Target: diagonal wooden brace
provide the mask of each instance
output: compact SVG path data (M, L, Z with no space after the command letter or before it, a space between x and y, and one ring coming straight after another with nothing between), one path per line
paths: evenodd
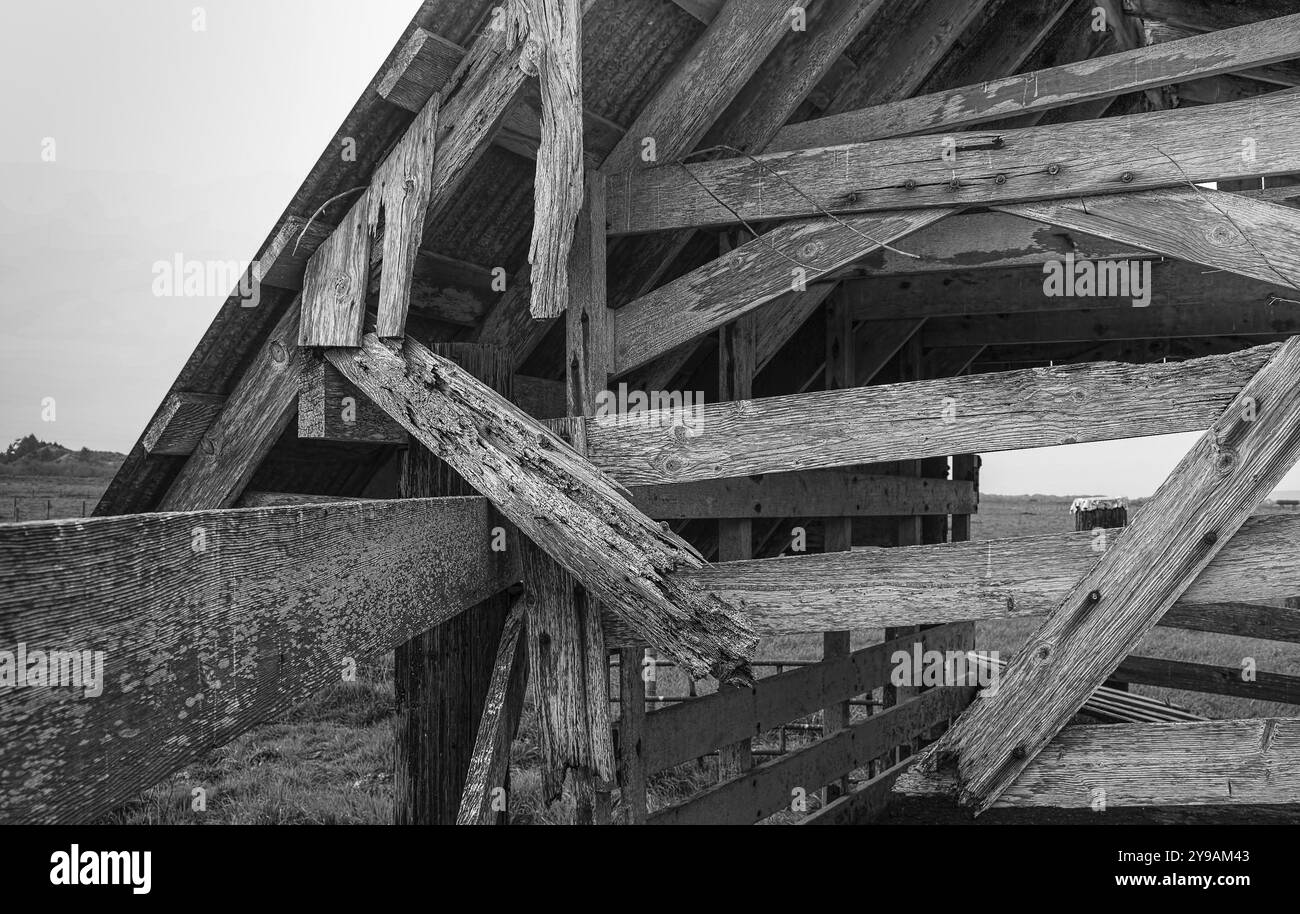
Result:
M625 493L548 429L451 362L410 338L391 348L367 333L360 349L327 349L324 356L390 416L453 467L523 532L578 579L589 592L632 627L644 641L670 652L696 676L711 674L723 680L749 681L747 662L758 640L747 620L735 608L676 574L679 569L701 567L706 563L688 544L639 512Z
M924 753L914 773L936 777L955 768L958 801L978 814L993 804L1175 602L1300 457L1300 337L1293 337L1256 373L1165 481L1123 536L1077 584L1009 666L993 694L985 693L961 715L954 727Z

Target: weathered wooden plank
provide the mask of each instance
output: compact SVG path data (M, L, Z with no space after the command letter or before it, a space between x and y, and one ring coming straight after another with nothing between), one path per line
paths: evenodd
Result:
M465 52L457 45L425 29L417 27L408 37L382 74L376 87L377 93L388 101L414 113L420 112L434 93L447 83L458 67Z
M778 133L768 151L774 152L962 128L1029 112L1040 111L1269 64L1295 57L1300 43L1300 14L1227 30L1103 56L1005 78L832 115L787 126Z
M1002 203L1031 199L1117 193L1221 179L1255 177L1300 171L1300 142L1291 126L1300 111L1300 93L1288 89L1263 102L1256 100L998 132L975 130L962 133L947 147L936 137L900 138L649 169L611 177L608 216L612 235L752 221L910 208ZM1256 140L1255 155L1242 156L1244 135Z
M1003 674L996 696L973 706L927 753L921 764L925 772L941 767L956 769L960 780L959 803L977 813L991 805L1187 588L1300 456L1300 336L1281 345L1198 441L1127 529L1119 547L1110 549L1072 589Z
M234 507L243 508L255 508L293 506L373 500L360 498L293 493L253 491L246 490L237 501Z
M817 742L759 766L746 773L657 812L647 820L651 825L724 824L751 824L789 806L793 790L802 787L807 794L892 747L914 738L967 706L975 690L968 687L940 687L870 717Z
M640 112L635 122L600 164L604 174L642 166L642 154L652 154L652 160L668 161L689 153L788 28L787 17L791 4L786 0L733 0L714 20ZM534 321L530 312L527 275L517 275L483 321L478 340L512 347L519 366L541 342L550 322ZM800 0L794 5L803 7L807 0Z
M567 416L591 416L595 414L602 394L608 387L613 344L612 313L606 303L606 241L600 227L604 225L605 179L599 172L589 172L586 179L585 203L578 217L568 269L570 280L574 286L573 300L566 305L566 354L565 363Z
M881 247L952 214L955 208L856 216L841 220L826 219L791 223L776 228L704 266L645 295L615 312L615 375L629 371L772 300L833 271Z
M528 256L531 267L531 315L536 319L558 317L568 306L568 261L575 223L583 201L583 110L580 0L524 0L529 10L529 22L534 36L544 48L537 65L541 104L541 127L534 185L534 225Z
M299 346L357 346L362 334L370 263L371 237L367 221L369 194L368 190L353 203L342 221L309 259L300 302L302 313L298 342Z
M567 769L576 769L579 775L613 778L613 751L611 742L608 697L603 677L607 675L607 664L591 662L591 657L604 661L605 649L599 624L598 607L588 601L586 593L570 575L537 546L527 542L521 545L529 630L527 640L530 694L538 716L538 730L543 760L543 798L548 804L561 797Z
M1207 189L1183 186L1127 195L1096 197L1085 201L1024 203L1001 207L1001 211L1100 236L1263 281L1293 288L1300 286L1300 256L1293 241L1300 228L1300 211L1249 196ZM1237 138L1235 155L1245 159L1250 149ZM1260 111L1273 111L1273 104L1263 104ZM1247 129L1247 135L1254 136L1254 129ZM1276 104L1286 106L1280 96ZM1176 151L1165 149L1177 159ZM1267 132L1261 125L1260 138Z
M508 569L488 546L489 506L481 499L450 499L138 515L0 526L0 643L35 650L103 651L102 695L83 701L81 689L7 687L0 696L0 817L9 822L83 822L93 820L192 760L355 672L356 664L508 586Z
M1147 685L1198 692L1227 695L1263 701L1300 704L1300 677L1267 672L1251 670L1251 679L1246 679L1241 666L1231 667L1131 655L1124 659L1111 675L1111 680L1123 683Z
M711 565L688 574L694 581L743 608L760 634L769 635L816 632L831 629L864 629L1040 615L1050 612L1097 560L1127 534L1113 529L1103 537L1084 532L927 546L855 548L850 554L812 554ZM1160 624L1229 633L1288 641L1300 618L1294 609L1280 609L1266 615L1233 613L1218 606L1238 600L1279 601L1300 590L1300 570L1297 566L1300 520L1284 514L1251 518L1161 620ZM626 625L611 623L607 634L612 643L624 643L632 635Z
M167 397L159 411L143 435L142 443L146 452L156 455L185 455L191 453L197 443L220 413L226 397L211 394L180 392L171 392Z
M646 691L643 670L644 647L637 646L619 649L620 713L617 732L619 777L623 804L627 812L628 824L644 824L647 814L647 774L645 732L646 711L645 706Z
M159 505L160 511L193 510L230 507L293 416L302 368L302 359L297 344L299 328L299 309L295 300L290 306L255 356L216 419L207 429Z
M655 519L747 517L752 519L788 517L800 515L841 517L915 515L939 515L974 512L977 503L971 483L864 473L850 468L800 473L777 473L677 484L635 486L630 489L634 505ZM619 478L617 470L609 470L615 479Z
M588 422L589 455L595 467L614 471L623 484L651 484L829 467L968 452L988 452L1205 429L1278 347L1274 344L1178 363L1143 365L1095 363L792 395L704 406L694 418L706 434L679 437L654 410L642 424L614 423L597 418Z
M1201 32L1211 32L1238 27L1263 20L1280 18L1294 11L1294 4L1288 0L1251 0L1247 2L1220 2L1216 0L1132 0L1129 4L1132 14L1146 20L1166 23Z
M1289 718L1259 719L1067 727L1033 760L994 804L996 808L1047 807L1109 809L1120 807L1231 806L1257 804L1295 804L1300 797L1300 720ZM894 791L912 797L949 793L953 784L918 777L913 770L897 780Z
M1048 326L1058 319L1067 323L1072 312L1123 309L1134 312L1131 320L1155 322L1187 313L1189 329L1196 330L1198 316L1202 326L1224 312L1257 305L1263 307L1288 304L1285 299L1300 300L1300 295L1283 286L1222 271L1209 271L1196 264L1170 260L1113 270L1125 261L1106 263L1061 260L1051 275L1040 269L977 270L851 280L843 283L859 317L865 320L929 319L942 328L941 318L972 318L971 323L999 314L1005 323L1030 326L1036 321ZM1095 276L1104 277L1106 295L1046 295L1047 284L1055 275L1063 278L1053 291L1069 291L1064 277L1092 269L1092 291L1100 291ZM1109 285L1126 274L1142 283L1138 295L1130 285L1127 295L1113 294ZM1241 326L1256 327L1276 312L1284 321L1286 310L1255 312ZM1145 316L1146 311L1164 311L1161 316ZM1193 335L1174 332L1173 337Z
M685 543L636 511L619 490L543 426L422 345L408 338L399 353L368 334L361 350L327 350L326 357L412 435L438 453L529 537L572 573L598 599L636 629L644 640L667 650L697 676L713 671L726 680L742 669L755 641L743 619L721 601L704 598L681 585L679 570L704 564Z
M909 769L912 761L906 760L881 772L851 792L833 801L798 821L797 825L860 825L872 822L886 810L891 802L893 785L898 778Z
M1177 604L1162 617L1160 625L1164 626L1256 638L1300 643L1300 614L1289 608L1249 602L1225 601L1217 604L1193 605ZM1252 528L1249 520L1234 540L1246 534Z
M526 662L520 647L520 638L524 620L524 602L517 600L507 617L495 661L495 665L474 745L470 768L458 810L457 824L494 824L497 820L496 800L506 793L513 728L509 706L510 692L526 669Z
M988 315L927 319L921 336L926 347L941 348L971 345L1017 345L1084 341L1135 340L1185 337L1252 336L1272 337L1300 333L1300 305L1264 297L1225 298L1212 305L1195 304L1148 307L1124 306L1017 313L1012 317ZM1187 276L1189 281L1203 277Z
M916 642L925 650L945 651L960 648L967 633L957 625L872 645L828 662L803 666L758 680L753 689L721 691L646 714L644 750L646 768L651 774L697 757L718 746L745 737L757 735L820 709L827 699L844 699L871 691L886 683L893 666L893 654L898 650L911 651Z
M363 395L319 354L309 351L303 357L304 364L298 401L298 435L303 438L404 444L408 439L406 432Z

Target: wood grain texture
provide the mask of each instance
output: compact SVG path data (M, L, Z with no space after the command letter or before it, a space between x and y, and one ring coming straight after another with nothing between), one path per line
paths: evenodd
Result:
M926 650L944 651L961 648L974 626L951 626L872 645L825 663L811 664L759 679L753 689L720 691L648 713L645 722L645 764L650 774L698 757L718 746L746 737L755 736L819 710L827 699L846 699L872 691L886 683L893 667L892 656L896 650L911 651L917 642Z
M1199 430L1209 425L1278 347L1272 344L1229 354L1166 364L1095 363L792 395L704 406L696 420L703 433L694 437L678 436L668 423L654 420L636 424L588 421L589 458L597 468L615 470L623 484L677 482L971 452L975 453Z
M361 441L398 444L405 444L408 439L407 433L351 384L319 354L311 352L303 357L304 364L298 400L297 424L299 437L340 441Z
M568 769L607 780L613 778L613 756L606 678L607 664L597 607L589 602L582 587L550 557L531 542L520 545L528 623L527 645L530 695L535 709L542 760L543 799L548 804L560 798Z
M1096 122L1070 123L1002 131L972 130L956 136L953 161L944 161L941 137L902 138L793 151L682 166L667 166L611 177L608 216L612 235L632 233L840 213L994 203L1134 191L1204 181L1300 172L1300 142L1291 126L1300 111L1300 94L1289 89L1266 99L1115 117ZM1257 145L1253 161L1241 155L1243 136L1253 137Z
M1162 617L1160 625L1202 631L1272 640L1300 643L1300 614L1289 608L1235 600L1203 605L1176 605ZM1235 539L1244 535L1252 528L1249 520Z
M568 308L568 265L575 224L583 199L583 134L581 0L525 0L532 36L543 45L538 68L541 108L541 125L534 185L534 224L528 257L531 268L531 315L535 318L556 318Z
M893 799L892 790L895 781L910 768L911 760L906 760L881 772L849 793L827 804L798 821L797 825L861 825L873 822L884 813Z
M839 220L814 220L784 224L706 265L626 305L615 313L615 374L625 373L774 299L835 270L881 247L952 214L956 209L937 209L924 211L881 213Z
M1107 807L1227 806L1300 802L1300 721L1290 717L1180 723L1066 727L996 801L996 808L1052 807L1091 808L1101 797ZM914 769L896 781L895 792L910 796L945 795L955 785L921 778Z
M644 640L669 651L692 672L702 676L712 670L722 678L745 674L744 667L755 640L743 618L728 606L681 586L679 570L704 564L688 545L637 511L622 493L552 433L455 366L409 338L397 353L369 334L360 350L328 350L325 357L413 435L436 452L501 510L518 528L575 576L593 595L636 630Z
M976 501L972 484L939 480L864 473L850 468L791 473L775 473L686 483L637 486L630 488L634 505L655 519L744 517L753 519L788 517L804 514L827 517L918 515L940 515L975 511ZM620 476L615 468L609 471L615 480Z
M358 346L362 335L370 263L371 235L368 226L369 188L352 205L344 219L309 259L300 304L302 312L298 346Z
M520 648L525 611L524 601L516 600L506 620L497 654L493 673L476 737L469 771L457 814L457 824L495 824L498 815L494 810L494 790L506 790L513 732L509 704L510 692L527 668L524 654Z
M0 641L9 649L21 641L31 649L104 651L103 694L83 699L81 689L8 688L0 699L0 816L7 822L87 822L107 812L170 773L343 678L349 658L359 663L506 587L507 570L484 536L490 514L483 499L368 502L245 510L155 514L0 526Z
M645 655L644 646L619 648L619 698L620 714L617 731L618 747L618 769L622 801L626 812L628 824L644 824L647 814L647 767L645 757L647 746L645 740L646 713L645 704L646 686L642 670L642 662Z
M996 696L978 702L927 752L921 763L923 771L954 768L960 780L959 803L977 813L989 807L1061 728L1188 587L1300 456L1300 337L1283 344L1219 416L1128 527L1119 547L1110 549L1070 591L1003 674Z
M288 216L277 229L257 262L260 269L260 282L265 285L297 291L302 289L307 266L312 256L331 234L335 227L334 223L321 220L309 220Z
M720 825L750 824L789 807L793 789L802 787L808 794L895 746L921 734L966 706L975 690L967 687L935 688L918 697L870 717L813 744L763 764L746 773L655 813L647 822L653 825L701 824Z
M413 113L420 112L429 100L451 77L461 62L464 52L462 48L423 28L416 27L400 47L379 78L375 91L384 99Z
M212 422L159 505L159 511L214 509L231 506L293 416L303 363L297 344L300 312L296 304L291 304L226 401L220 415Z
M436 93L430 98L396 146L376 171L365 195L368 230L372 238L376 236L382 220L382 267L377 308L376 331L384 339L403 336L411 292L413 274L423 235L425 212L429 205L436 150L441 102Z
M713 21L638 115L616 146L599 162L604 174L640 166L644 139L652 139L659 161L676 159L692 151L704 133L748 79L787 27L788 0L733 0ZM516 275L485 318L477 336L480 341L511 346L519 366L541 342L550 323L532 320L527 274ZM667 257L661 254L654 265Z
M1127 195L1109 196L1081 201L1040 202L1001 207L1002 211L1148 249L1163 254L1294 289L1300 288L1300 256L1293 241L1300 228L1300 210L1244 195L1184 186ZM1272 105L1264 105L1261 110L1272 110Z
M1265 65L1292 58L1300 45L1300 14L1209 34L1108 55L1059 66L820 118L783 127L767 151L776 152L966 127L1029 112L1048 110L1082 102Z
M934 624L970 619L1002 619L1045 614L1053 610L1104 553L1117 547L1130 533L1110 529L1103 538L1086 531L1039 536L899 548L881 547L856 548L852 553L813 554L717 564L689 573L694 580L744 609L761 634L815 632L830 629L867 629L910 624ZM1300 520L1282 515L1251 518L1182 595L1162 623L1180 627L1189 622L1213 626L1212 617L1223 616L1213 605L1243 600L1260 602L1280 600L1300 588L1300 572L1294 564L1300 550L1290 538L1300 533ZM1295 626L1297 612L1283 609L1276 612L1277 620ZM1270 637L1260 618L1260 626L1237 632L1252 637Z
M608 386L613 343L612 313L606 303L606 240L603 233L605 194L604 176L595 171L587 175L585 203L578 219L568 266L573 293L566 310L566 416L590 416L595 414L599 398Z
M224 397L210 394L181 392L171 392L167 397L159 411L143 435L142 442L145 451L154 455L186 455L192 452L197 443L219 414L225 401Z

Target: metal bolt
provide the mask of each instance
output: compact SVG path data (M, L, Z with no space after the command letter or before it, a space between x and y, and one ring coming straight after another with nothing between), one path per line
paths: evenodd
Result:
M1024 744L1020 744L1013 749L1011 755L1012 758L1018 760L1024 760L1028 755L1028 749Z
M949 189L955 192L961 187L960 181L956 178L953 178L949 183Z
M1130 183L1134 180L1134 176L1132 172L1126 171L1121 175L1120 180L1125 183Z
M1213 531L1208 531L1202 538L1203 545L1209 546L1215 544L1217 541L1217 533Z
M1099 590L1092 590L1088 595L1088 601L1094 604L1100 602L1101 596Z
M1002 185L1006 183L1007 179L1006 175L1001 173L995 176L995 184Z
M1047 173L1054 176L1059 174L1060 168L1059 164L1053 163L1047 169Z
M907 179L904 184L904 187L909 190L913 190L917 187L915 180L911 179Z

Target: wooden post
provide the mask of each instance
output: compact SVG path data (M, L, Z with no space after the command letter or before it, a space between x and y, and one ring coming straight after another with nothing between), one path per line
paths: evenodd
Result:
M757 323L753 311L719 329L718 363L719 367L719 389L718 398L720 402L750 399L753 394L753 383L757 362ZM744 560L753 557L752 522L749 518L723 518L718 521L718 560L722 562ZM748 738L719 748L718 778L722 782L753 767L752 741ZM726 232L720 236L720 253L725 254L733 246Z
M825 372L825 390L835 390L853 386L857 377L855 333L852 308L847 300L836 291L826 300L827 326ZM852 550L853 517L825 517L824 522L824 552ZM823 740L849 726L851 719L850 695L823 708ZM848 655L850 651L851 632L847 631L823 631L823 662ZM821 797L823 806L850 790L847 772L841 779L822 788Z
M921 339L914 334L900 349L897 357L900 383L921 380L922 363L921 356ZM920 545L923 539L922 522L918 515L898 518L896 546ZM882 689L882 708L891 707L914 696L919 690L911 687L897 688L888 683ZM917 460L899 461L899 476L919 476L921 471L921 461ZM920 631L919 626L886 627L884 635L886 641ZM902 761L910 752L906 746L901 746L891 754L884 767Z
M589 417L595 414L599 395L607 389L613 337L612 317L606 303L606 242L604 234L605 191L603 175L591 171L585 179L585 193L568 256L566 275L557 278L568 286L545 294L534 288L533 297L534 316L546 316L537 310L538 303L547 300L563 304L566 317L566 399L570 417ZM609 662L600 628L600 606L590 597L584 598L588 624L592 630L586 649L585 665L592 680L588 685L588 726L605 731L588 735L594 753L611 753L608 682ZM574 767L572 775L575 797L575 822L579 824L608 824L610 817L610 796L613 774L604 758L596 757L588 768ZM570 441L580 454L587 452L580 418L570 425ZM538 265L534 263L534 280L538 279Z
M472 757L482 711L490 688L496 657L509 608L510 598L505 592L437 626L397 648L394 655L395 723L394 815L396 824L455 824ZM456 472L420 443L412 441L401 456L399 496L406 498L476 494ZM512 373L505 351L495 347L461 343L435 344L434 351L454 361L488 385L508 396Z
M642 742L645 729L645 709L646 683L643 672L644 649L640 647L620 648L620 714L618 732L618 760L621 794L627 817L627 824L644 824L647 816L647 774Z
M1098 528L1114 528L1128 526L1128 503L1126 498L1083 497L1075 499L1069 510L1074 517L1075 529L1080 531Z
M954 481L968 481L973 483L975 493L976 505L978 505L980 458L977 454L958 454L952 456L952 477ZM951 542L965 542L971 540L971 514L951 515ZM970 629L971 634L968 643L962 646L968 650L974 650L976 646L975 639L975 626Z

